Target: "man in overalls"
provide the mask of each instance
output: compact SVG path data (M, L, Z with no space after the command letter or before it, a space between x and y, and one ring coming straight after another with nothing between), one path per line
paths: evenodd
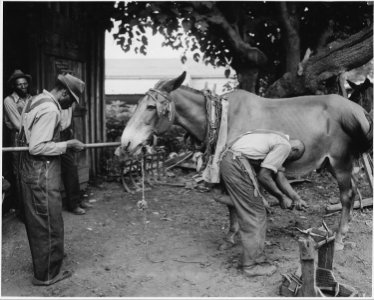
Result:
M260 276L273 274L276 270L275 266L266 261L264 254L267 221L265 206L257 188L256 176L261 185L271 194L278 199L282 208L290 208L294 205L300 209L308 206L292 188L284 174L283 163L287 160L298 160L304 152L304 144L298 140L290 140L284 133L267 130L258 130L242 135L223 152L220 166L222 179L233 204L239 221L239 231L243 249L241 266L246 276Z
M61 169L60 156L69 149L80 151L84 149L84 144L75 139L60 142L60 132L61 110L70 107L74 101L79 102L79 98L83 93L85 85L83 81L71 75L58 75L55 87L49 92L45 90L30 100L22 114L20 138L24 145L29 147L29 152L22 152L21 158L20 171L23 201L25 213L25 224L32 256L34 276L32 283L36 285L50 285L73 275L70 271L61 271L64 254L64 226L62 216L62 203L60 191Z
M15 70L10 77L8 81L8 84L11 89L12 93L4 99L4 121L6 128L10 133L10 141L8 146L15 147L17 146L18 133L20 132L21 116L23 109L27 103L31 98L29 85L30 87L31 76L22 72L21 70ZM4 168L3 166L3 175L11 182L11 193L13 202L12 206L16 211L17 216L22 220L24 219L23 209L20 192L19 173L19 160L20 152L12 152L11 155L9 166L11 165L12 169ZM6 158L2 161L9 162ZM13 172L13 176L9 173Z

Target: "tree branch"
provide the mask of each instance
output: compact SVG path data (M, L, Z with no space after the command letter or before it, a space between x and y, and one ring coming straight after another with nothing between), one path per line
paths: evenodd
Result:
M247 57L247 59L251 61L254 65L261 66L265 65L267 62L267 58L265 54L260 50L256 47L252 47L249 43L244 42L238 31L234 29L220 11L215 7L213 11L212 15L206 17L209 22L222 28L230 39L231 42L237 50L242 55Z
M270 86L266 93L266 97L286 97L307 94L325 93L326 89L324 82L331 77L338 76L343 73L361 66L365 64L373 58L373 28L370 26L346 39L342 41L332 43L328 46L321 50L319 54L313 56L305 63L303 76L298 76L297 73L288 72Z

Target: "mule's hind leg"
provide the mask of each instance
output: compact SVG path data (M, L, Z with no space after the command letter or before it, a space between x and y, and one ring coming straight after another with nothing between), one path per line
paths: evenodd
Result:
M348 167L351 164L347 163L344 169L338 169L334 168L334 175L337 180L340 193L340 200L342 205L342 209L340 221L338 230L336 235L335 244L335 250L342 250L344 247L343 239L349 228L349 222L351 218L351 214L355 198L355 191L352 186L351 178L351 173L352 169Z

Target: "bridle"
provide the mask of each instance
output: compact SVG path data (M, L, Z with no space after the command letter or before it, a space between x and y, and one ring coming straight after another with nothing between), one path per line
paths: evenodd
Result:
M155 101L158 118L157 124L153 130L155 135L160 135L167 131L171 127L174 122L176 113L174 101L171 99L169 94L156 89L152 88L147 91L145 95L147 95ZM163 96L161 98L157 97L157 95Z

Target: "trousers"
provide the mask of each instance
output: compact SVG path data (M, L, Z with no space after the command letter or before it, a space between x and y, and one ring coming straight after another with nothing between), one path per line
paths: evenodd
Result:
M265 261L264 251L267 223L266 210L261 197L256 193L254 185L247 172L245 167L241 161L245 157L239 157L230 151L226 151L223 155L221 162L221 175L226 188L234 205L238 217L240 238L243 246L242 261L242 266L250 266Z
M62 215L62 201L60 191L60 184L61 168L60 157L33 156L27 152L23 152L21 156L21 170L20 174L25 217L25 225L32 257L34 276L37 280L47 282L59 274L63 262L64 246L64 225Z
M66 197L66 206L69 211L71 211L78 207L80 203L80 188L78 171L78 167L75 161L74 152L69 149L65 153L61 155L61 176L65 191ZM72 133L70 127L65 130L60 132L60 141L66 141L73 138Z

